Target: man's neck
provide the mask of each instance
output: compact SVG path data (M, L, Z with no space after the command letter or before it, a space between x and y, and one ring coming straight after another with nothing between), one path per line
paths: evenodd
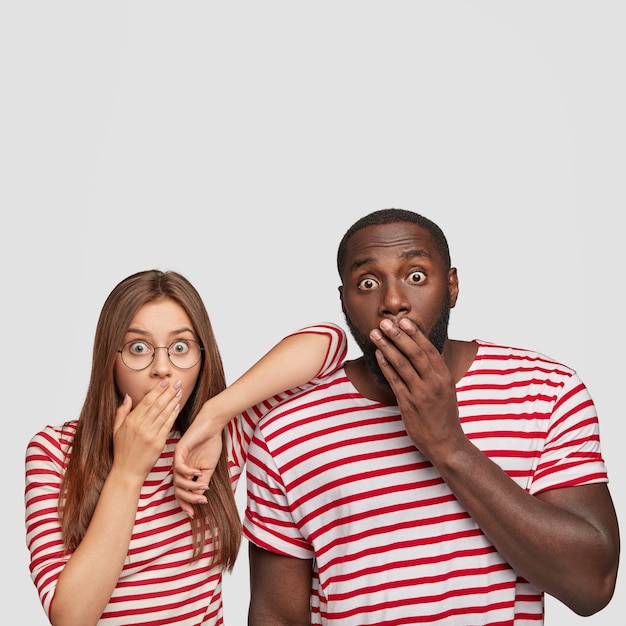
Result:
M473 341L469 341L453 340L447 339L444 345L443 357L456 385L463 378L472 364L477 353L478 349L478 344Z

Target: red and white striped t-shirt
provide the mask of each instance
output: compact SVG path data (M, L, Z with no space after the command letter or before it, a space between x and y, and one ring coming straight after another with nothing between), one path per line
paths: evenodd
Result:
M536 626L543 623L543 595L508 566L459 503L436 471L408 438L396 406L384 405L362 397L340 369L323 383L294 397L266 415L259 423L248 453L248 500L243 534L263 548L297 558L313 559L312 624L365 625L430 624L464 626L515 624ZM586 388L574 371L536 352L479 342L478 352L469 370L456 387L462 427L471 441L529 493L609 480L601 454L596 410Z
M159 459L144 482L134 528L125 564L117 585L99 623L106 626L172 624L188 626L222 624L221 569L209 567L212 549L208 539L204 555L191 564L192 540L190 523L175 499L172 478L173 450L180 436L171 434ZM60 483L67 466L66 452L71 448L76 429L77 420L58 427L48 426L32 438L26 452L26 540L30 553L30 571L44 609L48 616L59 575L69 557L64 555L58 509ZM332 323L302 328L299 333L315 332L329 335L331 342L325 361L317 378L300 388L286 392L260 404L234 419L228 426L228 450L233 489L236 485L246 459L248 446L257 419L271 408L303 389L310 388L340 365L345 357L347 345L344 332Z

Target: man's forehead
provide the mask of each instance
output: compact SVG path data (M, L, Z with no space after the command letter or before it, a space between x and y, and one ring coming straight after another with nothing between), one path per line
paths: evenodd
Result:
M347 249L349 256L376 256L376 250L383 254L385 250L394 250L397 256L407 255L411 256L431 254L434 246L432 236L428 230L415 224L404 222L368 226L355 233L348 243Z

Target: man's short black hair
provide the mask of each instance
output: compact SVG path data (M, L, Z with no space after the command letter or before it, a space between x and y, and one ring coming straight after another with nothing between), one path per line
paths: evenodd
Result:
M361 218L350 227L344 235L338 247L337 260L337 267L340 277L342 277L342 271L345 261L347 243L354 234L365 227L400 222L409 222L424 228L429 231L448 270L451 265L449 249L446 237L440 227L429 219L417 213L405 209L389 208L375 211Z

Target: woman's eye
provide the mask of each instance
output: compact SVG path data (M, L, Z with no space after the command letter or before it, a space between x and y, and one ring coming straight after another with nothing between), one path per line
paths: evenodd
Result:
M415 284L420 283L424 281L426 277L424 273L420 271L414 271L416 272L412 272L409 276L409 281Z
M173 343L170 347L170 352L177 354L185 354L189 349L189 345L184 341L178 341Z
M363 290L371 290L377 287L379 283L375 280L371 278L365 278L360 281L357 285L358 289Z
M139 341L130 343L129 350L132 354L141 355L150 352L150 347L145 342Z

